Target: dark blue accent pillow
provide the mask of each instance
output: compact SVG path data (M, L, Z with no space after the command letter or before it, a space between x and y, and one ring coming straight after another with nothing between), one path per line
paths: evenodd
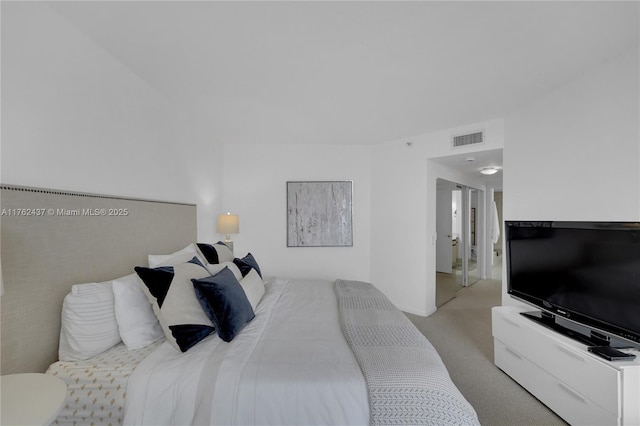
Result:
M235 258L233 261L239 269L243 277L247 275L251 269L255 269L259 276L263 278L259 267L257 262L252 254L248 253L245 257L241 259Z
M227 267L215 275L200 279L192 279L195 291L205 312L214 324L219 337L227 342L233 340L237 335L255 316L253 309L243 289L231 270Z

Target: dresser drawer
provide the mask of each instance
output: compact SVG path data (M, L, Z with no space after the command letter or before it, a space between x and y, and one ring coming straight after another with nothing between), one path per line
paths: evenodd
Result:
M495 364L506 373L519 383L551 409L560 415L569 423L575 425L596 425L600 426L620 424L620 418L592 401L585 395L569 386L530 361L525 356L513 349L506 346L498 340L494 339Z
M573 390L597 404L616 417L621 416L620 397L620 371L588 354L585 346L570 340L520 315L504 316L500 310L493 310L493 331L494 337L516 352L524 356L531 362L555 377L561 382L570 383Z

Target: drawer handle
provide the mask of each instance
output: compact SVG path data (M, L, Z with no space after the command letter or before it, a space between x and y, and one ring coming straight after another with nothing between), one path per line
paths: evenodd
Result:
M573 358L582 362L585 362L586 360L578 354L562 346L560 346L558 345L557 347L560 351Z
M505 346L506 351L510 353L510 354L518 359L522 360L523 359L522 356L510 348Z
M575 399L579 401L584 404L587 404L587 400L575 391L570 388L562 383L560 381L558 384L564 391Z

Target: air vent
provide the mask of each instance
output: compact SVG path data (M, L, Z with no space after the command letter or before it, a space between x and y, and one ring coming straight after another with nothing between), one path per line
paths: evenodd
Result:
M456 136L454 136L452 141L453 143L453 147L458 147L470 145L475 144L483 143L484 139L484 134L481 130L480 132L478 132Z

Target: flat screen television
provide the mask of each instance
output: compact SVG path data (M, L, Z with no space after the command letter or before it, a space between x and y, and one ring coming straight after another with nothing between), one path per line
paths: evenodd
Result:
M546 221L505 221L507 286L509 295L542 309L531 314L536 319L546 325L593 346L607 345L612 339L640 344L640 222L568 222ZM559 324L575 323L583 327L567 327ZM569 320L558 321L558 317Z

